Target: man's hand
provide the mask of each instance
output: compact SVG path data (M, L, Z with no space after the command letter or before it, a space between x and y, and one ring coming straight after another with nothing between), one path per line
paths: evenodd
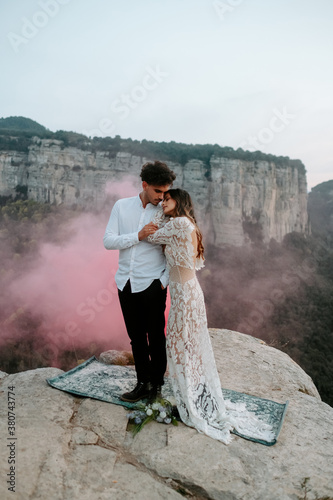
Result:
M138 237L139 241L140 241L146 238L150 235L155 233L158 228L159 227L151 222L150 223L146 225L142 228L138 234Z

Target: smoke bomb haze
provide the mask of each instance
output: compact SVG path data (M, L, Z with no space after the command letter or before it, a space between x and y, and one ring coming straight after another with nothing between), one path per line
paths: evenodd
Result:
M38 203L31 200L8 201L1 205L0 230L1 329L0 336L0 369L8 373L48 366L54 366L66 370L73 368L77 363L110 349L129 350L130 346L120 307L114 278L118 265L118 252L104 250L103 237L113 204L117 199L137 195L142 187L138 179L126 178L106 185L106 202L99 212ZM331 249L322 238L289 233L281 245L272 239L268 246L256 240L244 247L223 246L217 247L207 244L205 268L197 274L204 292L209 327L229 329L252 335L286 352L312 376L324 401L333 404L332 365L328 360L333 357L332 317L333 275ZM209 223L203 229L204 243L208 240ZM166 316L171 305L168 298Z
M49 241L52 237L48 223L44 227L44 232L37 224L33 227L28 223L38 241L33 240L37 250L32 258L30 253L17 256L18 266L13 265L6 277L6 292L2 298L3 308L3 327L0 341L3 346L32 336L34 349L53 366L60 366L60 359L65 351L74 351L91 346L92 354L96 354L97 348L112 349L131 349L119 304L117 289L114 278L118 267L118 251L106 251L103 245L103 237L112 206L118 198L138 195L140 185L135 178L126 177L120 182L106 184L107 203L101 213L65 213L65 218L59 222L56 231L56 241ZM11 261L13 250L7 240L2 248L1 259L3 263ZM13 244L22 236L22 226L18 229L13 222L6 233L18 233ZM52 220L51 215L44 220Z

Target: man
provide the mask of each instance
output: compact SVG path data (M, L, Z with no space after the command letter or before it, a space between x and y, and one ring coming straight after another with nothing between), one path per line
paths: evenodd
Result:
M165 323L166 289L168 282L165 257L161 246L151 244L146 241L147 236L157 229L151 221L158 210L164 194L171 187L176 175L165 164L159 161L145 163L141 169L142 190L139 196L118 200L113 207L103 240L106 249L119 250L119 267L115 277L121 307L126 327L131 343L137 377L137 385L133 390L122 395L121 400L129 402L134 402L147 397L154 399L160 397L167 363L165 344Z

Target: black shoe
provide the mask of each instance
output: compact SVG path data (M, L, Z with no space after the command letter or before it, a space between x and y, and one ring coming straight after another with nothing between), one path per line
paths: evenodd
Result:
M149 399L150 401L154 401L157 399L161 399L162 397L162 393L161 395L162 390L162 386L160 385L152 385L151 389L149 393Z
M120 398L122 401L129 402L136 402L142 399L147 398L149 397L151 388L151 384L149 383L142 382L138 382L135 388L131 391L123 394Z
M171 415L177 420L179 421L181 420L178 409L177 410L177 406L173 406L172 409Z

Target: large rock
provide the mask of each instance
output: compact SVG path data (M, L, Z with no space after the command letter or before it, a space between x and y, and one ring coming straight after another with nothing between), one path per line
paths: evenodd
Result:
M123 407L95 400L72 396L47 386L46 379L62 372L54 368L39 369L6 376L1 379L1 424L2 445L1 449L2 477L0 484L0 497L5 500L15 498L22 500L39 499L61 500L66 499L122 500L131 498L146 500L193 498L202 498L230 500L285 500L333 498L333 409L321 401L318 393L309 376L285 354L252 337L226 330L210 330L222 386L282 402L290 401L282 431L276 445L268 447L236 437L228 446L203 435L182 424L176 427L151 422L135 438L127 429L126 411ZM7 387L15 386L16 410L16 494L7 490L6 475L9 470L7 440Z
M225 243L240 246L254 238L261 238L266 242L273 238L280 242L286 234L294 231L307 234L309 230L307 207L307 188L305 171L288 162L283 165L265 161L246 161L217 157L212 157L209 166L200 160L191 159L184 165L177 163L167 162L177 175L175 187L182 187L190 192L196 205L198 219L202 227L207 229L206 242L219 246ZM112 184L133 175L136 188L140 189L139 175L142 164L151 159L120 152L113 158L105 151L92 152L73 147L64 147L61 141L35 138L27 153L11 151L0 151L0 195L15 194L15 189L18 185L27 187L28 197L37 201L57 204L76 205L92 209L101 209L106 202L107 194L105 190L106 184L110 182L111 188L107 191L112 193Z
M100 361L106 364L119 365L125 366L130 365L134 365L134 360L133 355L131 352L127 351L122 351L111 350L101 353L101 354L99 358Z

